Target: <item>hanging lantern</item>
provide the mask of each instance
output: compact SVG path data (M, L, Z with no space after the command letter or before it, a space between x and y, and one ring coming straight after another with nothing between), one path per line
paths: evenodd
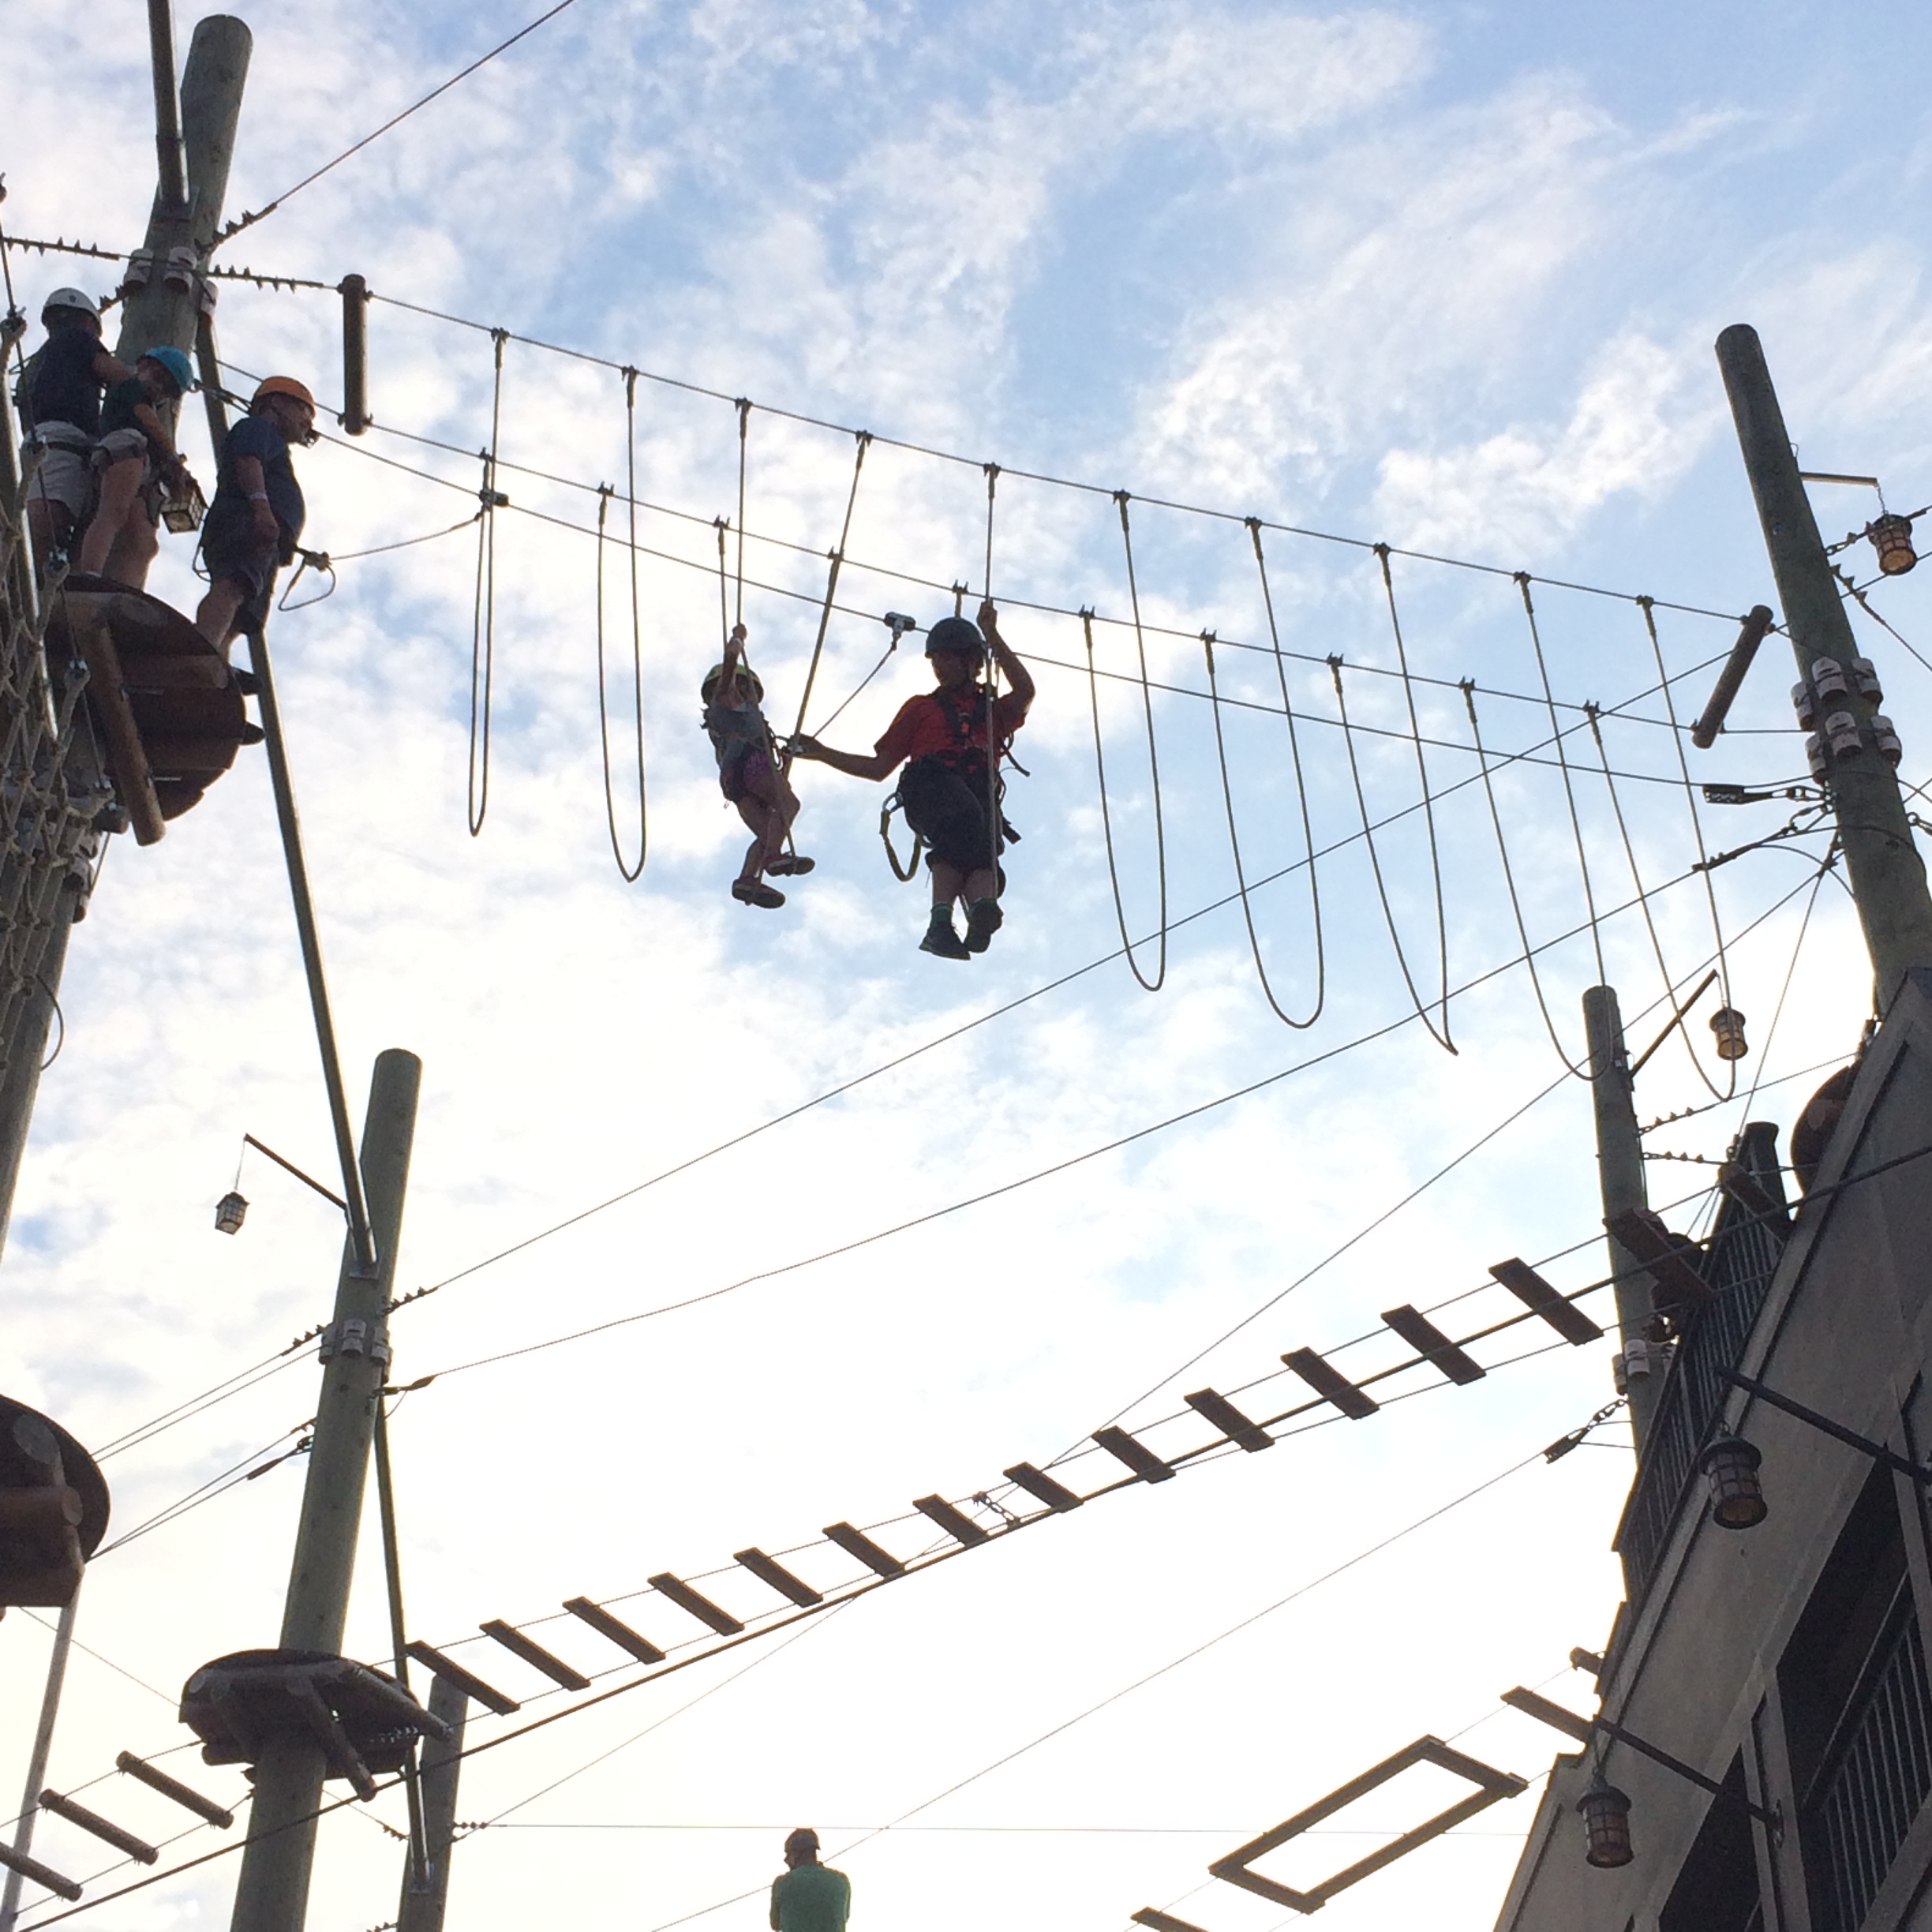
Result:
M1612 1870L1629 1865L1634 1855L1628 1820L1631 1802L1627 1795L1608 1783L1600 1773L1578 1803L1577 1809L1583 1818L1587 1840L1586 1862L1593 1867Z
M218 1202L215 1211L215 1226L219 1232L230 1235L237 1234L242 1226L249 1203L238 1192L230 1191Z
M1752 1528L1764 1521L1768 1512L1758 1473L1762 1454L1754 1444L1735 1435L1726 1434L1713 1439L1700 1457L1698 1466L1709 1480L1712 1494L1710 1520L1719 1527L1740 1530Z
M1878 567L1882 575L1894 576L1910 571L1918 561L1913 545L1910 519L1895 513L1886 513L1869 524L1865 533L1877 551Z
M1745 1057L1748 1050L1745 1033L1745 1017L1738 1010L1727 1005L1712 1015L1709 1024L1716 1037L1717 1056L1726 1061L1735 1061Z

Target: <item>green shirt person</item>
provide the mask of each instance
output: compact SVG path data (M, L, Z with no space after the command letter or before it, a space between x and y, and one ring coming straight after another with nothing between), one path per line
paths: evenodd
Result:
M788 1836L783 1852L788 1870L773 1883L769 1921L773 1932L844 1932L850 1909L851 1885L846 1876L818 1863L819 1840L814 1829L801 1827Z

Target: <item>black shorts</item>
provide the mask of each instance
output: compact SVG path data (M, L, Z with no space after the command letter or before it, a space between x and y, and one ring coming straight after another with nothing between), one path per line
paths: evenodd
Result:
M264 544L254 530L252 506L219 499L208 511L201 530L201 553L212 583L232 581L244 587L244 600L237 617L238 628L248 634L264 623L281 557L281 541Z
M928 847L928 865L940 862L967 872L995 865L998 848L989 826L987 772L983 765L960 770L930 754L915 760L906 768L898 789L907 823Z

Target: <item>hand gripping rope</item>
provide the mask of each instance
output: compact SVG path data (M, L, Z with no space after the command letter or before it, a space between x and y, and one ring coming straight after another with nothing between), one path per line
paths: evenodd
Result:
M507 331L492 331L494 354L492 423L489 445L482 451L477 576L473 617L473 650L470 731L468 824L471 837L479 835L487 811L493 672L494 595L494 522L496 510L509 501L496 487L496 454L500 441L501 387Z

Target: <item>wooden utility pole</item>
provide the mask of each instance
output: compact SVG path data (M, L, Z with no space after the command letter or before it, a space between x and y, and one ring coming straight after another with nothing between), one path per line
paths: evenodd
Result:
M359 1159L378 1263L369 1269L353 1237L345 1243L332 1322L323 1340L324 1372L279 1646L338 1654L341 1651L377 1404L391 1355L387 1329L421 1070L415 1055L390 1049L376 1059ZM316 1829L328 1766L322 1746L310 1735L282 1737L264 1747L255 1768L255 1793L231 1920L231 1932L300 1932L304 1923Z
M406 1864L395 1932L442 1932L447 1905L459 1769L468 1702L466 1694L439 1676L432 1679L428 1707L432 1716L450 1727L447 1741L424 1740L420 1774L425 1846L425 1883L417 1885L413 1862Z
M113 821L114 796L85 729L75 729L74 703L53 687L40 647L44 614L38 611L24 549L11 531L12 492L0 535L10 554L0 586L0 688L23 726L0 755L0 1242L4 1237L58 1000L73 923L84 912L94 861ZM147 279L126 294L118 353L126 360L159 345L193 350L212 290L201 272L220 219L253 41L245 24L233 17L211 16L198 22L178 95L170 0L148 0L157 113L158 189L138 264ZM0 486L14 465L0 451Z
M1634 1104L1634 1088L1615 990L1606 985L1586 990L1582 1002L1588 1042L1603 1212L1607 1221L1626 1210L1647 1208L1647 1185ZM1645 1451L1657 1400L1659 1376L1650 1372L1649 1333L1654 1318L1649 1275L1639 1260L1613 1236L1607 1235L1630 1415L1639 1458Z
M1715 347L1801 678L1810 683L1817 660L1832 659L1849 680L1849 691L1820 706L1821 712L1846 714L1852 728L1844 747L1828 749L1825 781L1836 814L1838 835L1874 972L1877 1012L1886 1012L1908 971L1932 964L1932 901L1895 774L1871 731L1875 708L1850 676L1852 661L1859 654L1837 581L1823 545L1757 333L1741 323L1723 331Z
M9 1848L17 1855L30 1851L71 1648L80 1592L77 1587L61 1611L50 1656L40 1714L29 1761L20 1819ZM10 1866L0 1891L0 1932L12 1932L17 1918L23 1873Z

